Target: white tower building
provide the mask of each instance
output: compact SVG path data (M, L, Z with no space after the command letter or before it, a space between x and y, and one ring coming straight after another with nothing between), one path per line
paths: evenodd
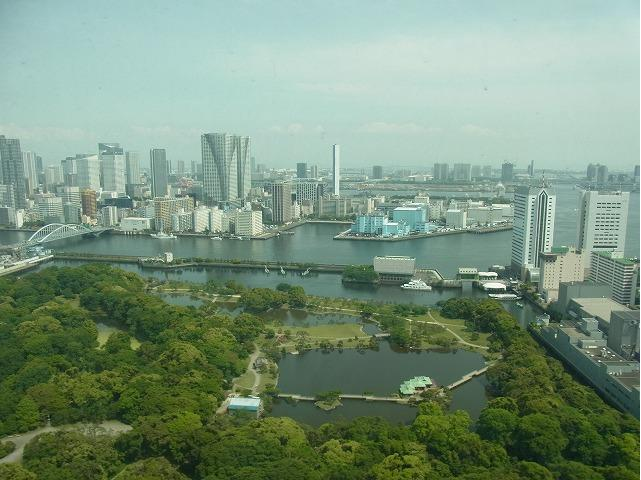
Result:
M582 191L579 195L577 247L590 255L591 251L613 251L624 252L626 236L629 202L629 192Z
M339 197L340 193L340 145L334 143L333 148L333 194Z
M519 273L522 278L526 278L526 272L536 273L538 278L539 252L548 252L552 249L553 240L556 198L555 192L544 184L538 187L521 186L516 189L514 196L514 220L512 236L512 258L511 262L512 270Z
M102 176L102 184L105 191L121 193L125 194L126 177L125 158L123 150L118 143L111 144L99 143L99 157L101 162Z

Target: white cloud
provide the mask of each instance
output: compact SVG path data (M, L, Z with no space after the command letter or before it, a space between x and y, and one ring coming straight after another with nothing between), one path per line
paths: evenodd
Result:
M435 127L427 127L413 123L399 123L377 122L373 122L362 125L358 129L358 131L364 133L387 134L421 134L426 135L440 133L442 129Z

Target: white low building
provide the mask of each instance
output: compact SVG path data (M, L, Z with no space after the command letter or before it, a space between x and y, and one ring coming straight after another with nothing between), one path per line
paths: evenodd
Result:
M451 228L465 228L467 224L467 212L462 210L456 209L447 210L445 217L446 219L446 227Z
M123 218L120 224L121 230L128 232L143 231L152 229L152 218L136 217L127 217Z
M242 210L237 213L235 223L235 232L237 236L249 237L259 235L264 232L263 231L262 212L255 210Z

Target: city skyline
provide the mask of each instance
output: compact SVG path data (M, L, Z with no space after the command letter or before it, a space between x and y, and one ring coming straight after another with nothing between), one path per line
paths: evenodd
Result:
M163 145L172 159L190 162L200 159L199 136L208 131L238 131L251 136L257 161L275 167L290 167L299 162L331 167L326 145L343 144L345 164L355 167L468 163L472 165L511 163L524 170L533 159L538 169L548 169L560 164L579 171L588 163L608 164L612 170L629 171L639 159L639 88L638 3L620 2L607 8L600 2L546 2L546 7L491 1L465 8L433 2L414 2L413 8L397 9L390 5L368 5L368 20L362 19L362 2L341 6L341 16L333 15L325 3L264 5L244 3L225 5L228 15L247 20L241 25L209 29L200 5L163 2L153 4L116 2L106 5L69 1L52 8L42 1L26 2L6 1L0 8L7 23L0 34L0 50L10 74L0 79L0 134L21 139L23 150L39 152L48 166L75 152L86 151L104 138L117 138L132 151L146 151L154 145ZM151 40L159 27L164 32L160 45ZM301 18L296 25L283 21L293 13ZM42 88L40 71L48 74L47 88ZM105 59L111 60L116 67L103 69ZM68 81L68 71L74 71L73 83Z

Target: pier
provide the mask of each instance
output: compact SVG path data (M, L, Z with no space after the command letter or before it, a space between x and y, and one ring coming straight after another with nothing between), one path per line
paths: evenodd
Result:
M452 390L466 383L474 378L483 374L489 369L489 365L481 369L476 370L465 375L460 379L444 387L444 388L448 390Z

